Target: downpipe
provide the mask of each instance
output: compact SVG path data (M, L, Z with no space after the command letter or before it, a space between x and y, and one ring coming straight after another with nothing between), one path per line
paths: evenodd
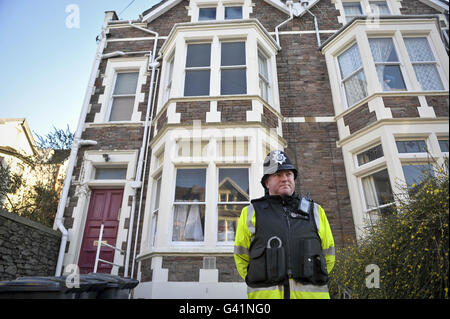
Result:
M292 8L293 2L290 0L288 0L286 3L286 4L289 8L290 13L290 17L286 20L281 23L275 27L276 39L277 44L281 47L280 44L279 35L279 31L278 31L280 27L287 23L291 20L293 19L293 12Z
M94 60L88 85L85 94L83 104L78 123L77 131L75 132L73 146L71 150L68 169L66 175L63 188L58 206L54 225L62 234L62 236L59 250L57 264L55 272L55 276L61 276L63 263L68 236L68 232L63 223L63 217L71 182L73 172L76 161L77 154L80 146L97 145L97 141L87 140L82 140L81 137L85 120L89 107L90 100L94 87L97 71L99 67L106 41L106 30L108 21L105 21L101 33L101 39L97 49L96 55Z
M152 71L150 83L150 89L148 99L146 115L145 119L144 132L137 165L135 181L131 185L134 191L132 197L132 201L128 232L126 253L124 269L124 276L128 278L132 236L136 204L136 197L137 189L143 190L141 182L144 157L146 150L147 135L149 134L149 120L151 103L153 96L155 73L156 69L159 65L155 58L159 33L134 25L131 20L128 22L129 26L151 34L155 36L153 52L149 57L149 61L148 66L152 68Z
M314 20L315 29L316 35L318 46L319 47L321 46L321 42L320 37L318 24L317 19L317 17L308 9L307 4L308 3L302 3L303 6L306 12L313 16Z

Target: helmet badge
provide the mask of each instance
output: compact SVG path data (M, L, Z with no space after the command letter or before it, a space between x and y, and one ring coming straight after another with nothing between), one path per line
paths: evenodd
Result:
M286 161L286 157L281 151L277 150L278 151L274 151L272 155L272 159L277 162L277 163L281 165L282 164Z

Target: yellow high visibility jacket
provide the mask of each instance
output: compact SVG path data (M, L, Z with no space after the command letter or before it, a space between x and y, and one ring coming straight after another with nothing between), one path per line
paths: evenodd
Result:
M237 269L241 277L245 280L250 259L249 251L251 242L255 234L255 212L252 204L243 208L239 220L235 236L234 257ZM323 208L314 202L314 217L321 242L322 251L326 261L328 274L330 273L335 263L335 245L330 226ZM290 299L330 299L327 285L320 286L309 284L304 285L290 278L289 281ZM284 289L283 285L271 286L273 287L255 288L247 286L247 294L249 299L284 299Z

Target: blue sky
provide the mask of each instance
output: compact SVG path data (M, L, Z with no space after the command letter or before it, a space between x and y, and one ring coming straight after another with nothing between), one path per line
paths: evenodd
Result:
M135 19L144 11L160 1L156 0L0 0L0 73L0 118L26 118L32 131L40 135L44 135L53 130L53 126L64 129L68 124L72 132L76 129L97 46L95 39L101 30L105 11L115 10L121 19ZM79 24L77 26L76 9L79 13Z

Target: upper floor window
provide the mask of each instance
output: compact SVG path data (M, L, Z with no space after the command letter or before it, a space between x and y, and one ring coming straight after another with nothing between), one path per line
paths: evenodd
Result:
M210 42L205 44L189 44L187 48L187 53L185 75L185 79L184 96L196 96L209 95L210 89L210 76L211 68L210 70L211 60L211 46Z
M383 91L401 91L406 90L406 88L401 71L400 64L392 38L370 38L369 41L370 47L375 64L378 78L382 87Z
M418 153L427 152L427 148L426 144L424 140L409 140L407 141L396 141L397 148L399 153Z
M200 8L199 9L199 15L198 19L199 21L212 20L216 20L216 8L214 7L202 7Z
M441 152L445 152L448 153L449 151L449 140L447 139L439 139L438 141L440 148Z
M358 165L360 166L375 160L384 156L383 150L381 144L378 145L360 153L357 156Z
M223 42L221 45L221 95L238 94L246 94L247 89L246 86L246 65L245 42Z
M391 13L391 12L388 5L386 1L369 1L369 6L372 14L377 15L390 15Z
M437 62L429 45L427 38L423 37L408 37L404 39L410 60L414 69L417 79L424 91L437 90L442 90L444 89L437 67Z
M260 50L259 49L258 56L258 66L259 80L260 92L261 96L265 101L269 101L270 86L269 65L269 60L265 54Z
M361 3L359 2L344 2L343 5L345 15L346 19L346 22L348 22L352 20L354 18L362 15L362 10Z
M169 58L167 71L165 87L164 103L169 99L170 95L171 88L172 86L173 76L174 58L174 56L170 57L172 58Z
M224 15L225 20L238 19L242 19L243 17L242 6L231 6L229 7L225 7L225 17Z
M109 121L130 121L133 113L135 99L139 72L124 72L122 73L116 73L115 83L113 92L109 118Z
M391 15L392 13L387 1L374 1L360 0L362 1L343 2L343 6L345 17L347 23L356 17L366 15Z
M367 85L360 54L356 43L340 55L338 57L338 61L340 70L341 84L347 101L347 105L350 106L367 96Z

